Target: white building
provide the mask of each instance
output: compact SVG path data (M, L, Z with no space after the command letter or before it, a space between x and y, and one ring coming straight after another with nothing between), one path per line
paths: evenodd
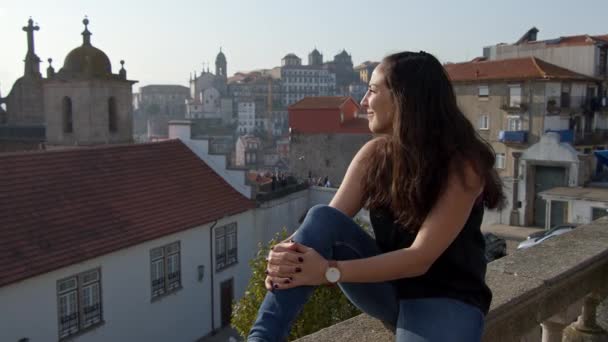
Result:
M283 99L282 104L286 107L300 100L305 97L314 96L330 96L335 94L336 84L336 75L325 68L321 65L301 65L301 59L294 54L290 53L282 59L281 74Z
M259 160L261 154L262 144L260 139L254 136L249 135L245 135L239 137L236 144L235 151L235 158L236 166L253 166L258 164L258 162L262 163L262 160Z
M10 197L0 205L2 253L3 266L0 270L0 341L50 341L78 337L78 341L194 341L229 323L231 301L241 296L251 274L247 263L256 251L254 203L235 190L181 142L173 140L157 143L6 155L0 157L0 163L15 168L2 170L2 179L8 181Z
M256 126L256 121L255 102L251 101L252 102L246 101L248 102L239 102L237 107L238 109L238 115L237 134L250 134L254 133Z

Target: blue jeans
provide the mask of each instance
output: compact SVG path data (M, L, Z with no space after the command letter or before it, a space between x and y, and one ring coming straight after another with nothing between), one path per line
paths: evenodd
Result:
M369 315L396 327L396 341L401 342L460 341L465 342L480 341L485 317L478 308L457 300L446 298L431 298L404 300L398 300L394 287L388 282L378 283L339 283L339 287L350 301L361 310ZM326 259L346 260L370 257L381 253L374 240L351 219L338 210L328 206L318 205L311 208L304 221L293 237L294 241L313 248ZM314 291L313 286L303 286L295 288L268 292L259 310L257 318L249 334L248 342L263 342L286 341L291 324Z

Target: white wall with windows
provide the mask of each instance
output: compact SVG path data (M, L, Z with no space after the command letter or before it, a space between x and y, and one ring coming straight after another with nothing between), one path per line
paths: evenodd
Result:
M233 295L236 300L243 294L250 276L248 262L255 254L257 247L254 243L254 214L251 210L240 214L224 218L215 222L150 241L93 259L5 286L0 288L0 341L18 341L24 337L32 341L58 341L62 336L69 337L77 336L79 341L194 341L212 331L211 303L212 283L215 296L213 300L214 328L221 328L221 316L220 283L233 278ZM231 262L218 269L216 264L218 253L215 238L215 230L224 226L232 227L224 232L231 236L226 242L223 254L230 257Z
M249 134L254 132L256 125L256 119L255 102L240 102L237 107L238 111L238 117L237 134Z

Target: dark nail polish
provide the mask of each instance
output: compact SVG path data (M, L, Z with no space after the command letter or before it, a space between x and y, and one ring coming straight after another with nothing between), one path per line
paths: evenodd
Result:
M268 275L269 274L268 270L265 270L265 274Z
M293 281L293 278L291 277L288 278L290 279L288 280Z
M301 262L303 262L303 258L302 257L298 257L298 261Z
M296 267L295 272L298 273L302 271L300 267Z
M290 282L290 280L288 279L284 281L285 284L289 284Z
M274 284L274 288L277 289L278 289L279 285L278 287L278 284Z

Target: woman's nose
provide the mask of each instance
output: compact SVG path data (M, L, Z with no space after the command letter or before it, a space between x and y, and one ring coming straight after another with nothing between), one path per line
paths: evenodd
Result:
M360 106L363 108L367 108L368 106L368 102L367 98L368 96L368 92L366 92L366 93L362 99L360 103Z

